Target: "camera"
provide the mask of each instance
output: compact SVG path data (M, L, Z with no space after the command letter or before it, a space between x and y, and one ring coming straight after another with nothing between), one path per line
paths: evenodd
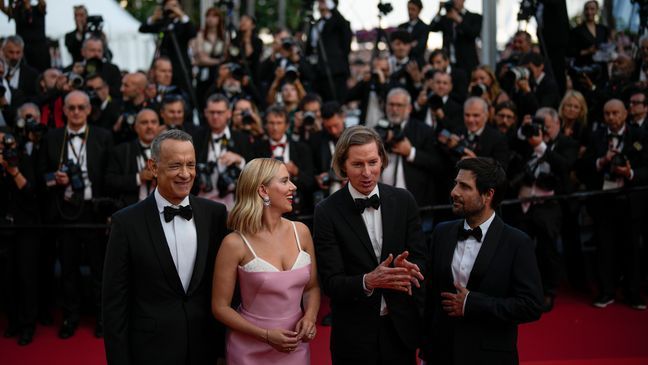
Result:
M85 61L84 75L87 77L89 76L93 76L101 73L103 68L103 62L101 59L97 58L92 58Z
M379 13L386 16L387 15L393 11L393 7L391 3L382 3L382 1L381 0L377 6Z
M68 176L72 190L75 192L82 192L85 188L85 184L82 170L80 165L70 159L61 166L60 171L66 173Z
M211 161L204 163L197 163L196 167L196 171L198 178L200 189L204 192L210 192L213 190L213 186L212 182L211 177L216 166L216 162Z
M219 191L219 197L223 198L230 193L235 192L237 180L242 170L233 165L228 167L223 171L219 172L217 183L217 187Z
M487 93L488 91L488 86L480 83L476 84L470 88L470 96L473 96L480 97Z
M443 7L446 11L446 12L450 11L455 8L455 6L454 1L450 0L443 3Z
M102 37L102 31L104 23L103 17L100 15L92 15L87 17L86 35L89 35L98 37Z
M517 21L529 21L536 13L536 7L535 0L521 0L519 8L519 11L517 15Z
M437 95L433 92L430 92L427 96L428 105L431 110L437 110L443 108L444 105L443 100L441 96Z
M283 49L286 51L291 52L296 44L296 42L291 38L287 37L282 40L281 45L282 49Z
M73 88L78 90L82 88L83 88L84 84L85 84L85 80L83 76L75 73L73 72L69 72L64 75L68 78L69 85Z
M386 149L390 150L393 145L403 140L405 137L400 125L390 123L390 122L384 119L380 119L374 128L380 137L384 144Z
M474 149L474 148L469 140L464 138L459 140L457 145L455 147L451 149L451 151L459 156L463 156L465 154L465 150L466 148L470 149ZM445 129L443 129L440 133L441 136L443 136L449 140L452 134L449 130Z
M425 81L426 80L430 80L434 78L434 76L438 71L434 69L430 68L424 74Z
M627 167L628 157L621 153L617 153L619 154L614 155L610 162L610 171L614 171L615 168L620 167Z
M523 124L520 128L520 133L527 139L534 137L539 135L541 130L543 130L544 126L544 118L538 117L533 117L531 124Z
M87 88L83 91L88 95L93 112L94 111L99 110L101 106L102 102L97 93L94 89L90 88Z
M309 127L314 125L316 121L316 117L315 113L308 111L310 112L304 112L303 115L302 120L304 128L305 127Z
M227 64L228 69L231 75L234 79L241 82L245 75L245 71L244 70L240 65L236 63L231 62Z
M47 126L41 123L31 114L26 114L24 118L21 118L16 121L16 127L23 130L28 133L33 133L41 137L47 130Z
M18 166L19 160L18 151L16 147L16 138L12 134L6 133L2 140L3 148L2 152L3 158L7 163L9 167L14 167Z
M530 72L528 68L521 66L516 66L511 68L510 68L508 72L507 73L509 77L513 78L516 82L522 80L529 80L530 76Z
M246 109L241 112L242 124L245 125L254 125L256 122L254 118L252 116L252 112L248 109Z
M295 65L289 64L291 65L286 66L285 70L284 77L285 82L292 83L296 81L299 77L299 73L297 68Z

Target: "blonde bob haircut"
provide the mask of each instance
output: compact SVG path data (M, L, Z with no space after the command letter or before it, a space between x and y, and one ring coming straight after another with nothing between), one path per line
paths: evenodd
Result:
M263 185L267 186L276 175L280 167L283 163L279 160L267 158L257 158L249 162L242 171L238 179L236 190L236 202L228 218L228 228L246 234L254 234L260 231L262 225L263 201L258 192L259 187Z
M583 94L578 91L574 90L567 90L559 106L558 112L561 120L563 124L565 123L564 110L566 102L570 99L575 99L580 106L581 110L575 122L583 126L587 125L587 120L588 110L587 103Z
M344 165L348 157L350 147L355 146L364 145L370 143L376 143L382 164L381 171L384 170L388 163L388 156L382 140L375 130L361 125L346 128L341 135L335 147L335 151L332 160L333 169L338 176L342 178L347 178L347 176Z

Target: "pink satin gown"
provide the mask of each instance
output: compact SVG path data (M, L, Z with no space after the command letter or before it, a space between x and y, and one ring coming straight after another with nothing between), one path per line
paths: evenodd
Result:
M238 266L238 277L242 303L237 312L244 318L259 327L268 329L279 328L294 331L297 323L303 316L301 305L303 292L310 279L311 258L309 254L302 250L294 222L291 221L299 250L297 258L291 269L283 272L256 255L248 240L241 234L243 240L255 258L243 266ZM294 351L289 353L279 352L268 344L248 335L239 332L229 331L227 335L227 365L247 365L270 364L295 365L310 364L310 349L308 343L300 343Z

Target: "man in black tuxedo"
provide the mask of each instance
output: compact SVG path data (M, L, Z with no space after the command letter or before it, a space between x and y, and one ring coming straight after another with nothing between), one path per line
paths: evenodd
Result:
M430 31L436 32L441 31L443 34L443 48L449 56L451 63L457 67L463 69L468 75L479 63L479 59L477 54L476 39L481 35L482 16L468 11L464 7L464 0L455 0L447 2L448 6L440 6L438 13L432 21L430 25ZM441 15L442 9L445 9L445 15Z
M23 40L19 35L9 36L4 40L2 50L4 59L7 65L4 76L13 90L20 91L21 96L28 101L32 100L37 95L37 85L38 71L26 63L23 58L25 45ZM19 105L23 102L18 101Z
M121 94L120 89L122 76L118 67L104 58L105 52L105 47L102 39L94 36L92 36L85 39L82 44L81 53L83 59L82 63L85 71L83 76L89 76L97 72L109 86L111 96L117 100L121 100ZM68 72L73 69L74 63L66 68ZM96 65L97 69L92 69Z
M435 193L433 179L434 173L440 172L442 164L436 151L434 132L432 128L418 120L409 117L412 109L410 96L404 88L393 89L388 93L386 105L386 116L392 128L393 132L388 133L384 141L387 149L389 161L393 162L386 166L381 176L381 181L388 185L406 189L410 192L421 206L428 206L435 203Z
M641 212L645 203L645 192L626 192L629 187L645 185L648 180L648 153L646 136L641 130L626 123L627 111L624 104L619 99L613 99L604 104L604 119L606 127L600 128L595 131L581 161L581 177L589 189L606 190L621 189L618 194L608 194L593 200L589 206L598 238L598 255L597 276L599 283L599 295L592 304L602 309L615 301L616 285L619 276L624 275L625 302L636 310L646 310L646 302L640 297L640 232L645 222L641 221ZM616 257L621 258L623 274L616 273Z
M630 93L629 102L628 100L629 108L629 113L628 124L632 125L641 129L643 129L644 133L648 133L648 93L644 90L635 90Z
M427 48L427 43L429 32L429 26L419 18L423 5L421 0L409 0L407 5L409 21L399 25L398 28L405 30L410 33L412 41L412 48L410 52L410 57L415 60L421 65L424 64L424 55Z
M320 279L325 293L331 298L332 318L331 349L333 364L415 364L415 353L419 340L423 292L419 287L419 280L424 279L420 269L424 264L424 239L419 222L417 205L411 194L405 190L378 183L381 171L388 160L381 139L374 130L363 126L355 126L345 130L338 141L333 159L333 166L338 176L349 179L347 185L316 206L314 218L314 239L318 260Z
M515 84L520 97L514 96L520 115L524 115L528 114L533 115L538 108L545 107L558 108L561 98L558 86L552 74L545 72L545 62L543 56L534 52L529 52L521 57L519 62L520 66L525 67L530 71L530 77L521 79Z
M535 257L533 243L526 234L505 224L494 212L503 197L507 182L505 172L497 162L488 158L470 158L462 160L457 164L458 172L451 195L453 202L453 212L464 219L441 223L434 229L428 262L424 324L425 332L420 354L427 364L518 364L517 324L537 320L541 316L542 288Z
M418 95L420 89L420 85L423 78L420 68L416 60L410 57L410 52L412 48L412 41L410 33L405 30L398 29L390 34L390 44L391 54L388 59L389 65L389 74L388 78L387 91L398 87L407 89L410 95Z
M113 214L111 232L107 250L104 275L103 312L105 323L105 350L108 364L215 364L224 353L224 328L216 322L211 313L211 288L215 257L221 241L227 232L226 225L227 212L224 205L189 195L196 173L196 158L191 138L185 131L171 130L161 134L153 141L148 166L157 179L157 188L147 199Z
M413 114L416 118L422 121L433 129L435 136L441 131L446 130L457 133L463 128L463 109L461 105L451 98L453 88L453 81L451 75L445 72L439 71L435 71L432 80L426 80L426 87L418 96L414 104L414 109L416 110Z
M156 183L152 171L147 167L147 162L151 155L150 145L159 132L160 123L156 112L150 109L143 109L138 113L133 127L138 138L130 142L125 142L116 147L110 158L106 172L106 184L116 198L126 206L131 205L139 201L145 200L155 188Z
M133 129L136 115L144 108L150 108L152 103L147 98L145 93L148 82L145 74L141 72L125 74L122 79L122 83L120 89L122 96L120 116L112 128L116 143L131 141L135 138L135 133Z
M294 205L293 210L294 214L299 214L305 212L312 212L311 198L315 181L314 178L312 157L310 147L305 143L292 140L286 134L289 126L285 109L281 106L271 106L266 110L265 117L266 121L265 126L268 138L264 139L259 139L254 147L254 157L274 158L284 162L289 173L292 183L296 185L297 189L293 194Z
M87 120L91 107L88 95L80 91L72 91L65 97L64 112L67 118L67 127L51 130L44 137L39 153L39 176L44 176L50 193L50 209L49 216L52 221L64 224L104 224L106 217L102 217L93 206L93 200L105 196L104 174L113 143L110 132L98 127L88 125ZM80 267L84 244L88 255L91 272L94 304L98 321L95 330L95 336L100 337L103 331L100 319L101 276L103 264L105 241L101 231L85 229L69 229L63 231L60 243L61 276L63 293L63 323L59 331L59 337L65 339L73 336L80 320L81 302Z
M435 70L447 73L451 75L452 85L452 90L450 93L450 97L459 104L462 104L466 99L468 95L468 75L465 70L450 65L449 57L444 49L436 49L429 55L429 62Z
M318 93L324 101L335 100L344 100L347 92L346 80L350 72L348 59L351 49L352 34L350 24L337 9L337 0L317 0L318 7L321 17L311 28L307 41L305 53L315 71L315 77L314 84ZM327 75L330 71L333 85L331 86Z
M204 113L207 125L195 132L194 137L198 167L197 171L198 177L194 185L193 193L201 197L220 202L224 204L230 209L234 206L234 194L235 184L223 184L227 180L220 175L232 177L235 181L238 177L238 173L253 156L252 147L246 134L231 129L228 125L231 115L228 98L221 94L214 94L207 99Z
M99 74L92 75L89 75L86 81L86 89L93 91L90 92L91 96L92 112L89 118L89 123L103 128L107 130L112 131L115 124L120 116L121 106L118 100L114 99L110 96L110 91L109 86Z
M336 101L331 101L324 103L321 109L322 121L322 131L317 132L309 141L313 159L315 181L321 192L319 196L314 197L315 206L319 201L340 189L341 185L332 169L332 157L335 149L335 145L345 128L344 113L340 104Z

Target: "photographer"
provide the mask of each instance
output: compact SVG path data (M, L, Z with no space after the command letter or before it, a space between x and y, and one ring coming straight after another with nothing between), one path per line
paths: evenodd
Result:
M69 66L64 69L64 72L70 72L70 79L77 76L81 78L80 84L83 85L86 78L95 74L99 74L109 86L111 96L119 101L121 97L120 91L121 73L117 66L107 61L104 56L105 46L103 40L93 35L85 39L82 44L81 50L82 62L74 62Z
M340 104L335 101L328 101L322 107L322 123L323 129L315 134L309 142L313 158L314 173L315 181L321 192L319 196L315 196L314 201L314 205L342 187L341 182L332 170L332 158L337 141L345 128L345 114Z
M531 36L529 33L523 30L520 30L515 33L509 46L504 50L500 56L501 60L496 65L496 74L501 84L505 75L508 72L514 67L519 66L521 57L526 54L533 51L533 44Z
M350 73L348 58L351 51L352 34L350 24L337 9L338 0L317 0L318 9L321 16L311 28L308 36L305 53L315 72L313 83L316 91L325 102L333 99L340 100L345 100L347 92L346 81Z
M247 135L249 145L253 145L255 141L263 137L264 133L257 106L249 100L245 98L240 98L234 104L232 115L232 130L241 132Z
M150 145L155 137L160 133L160 123L157 113L150 109L143 109L138 112L133 127L138 139L123 143L116 147L108 162L106 173L106 187L111 190L120 203L127 206L143 200L155 189L156 181L152 172L147 166L147 162L151 155Z
M379 55L373 59L371 69L365 72L362 77L348 92L346 99L343 100L345 104L352 102L359 102L360 116L360 123L372 128L384 116L383 105L387 91L389 72L389 64L388 57L384 55Z
M88 15L87 8L83 5L78 5L73 7L75 24L76 26L75 30L65 34L65 45L72 58L73 62L81 62L83 59L81 55L81 51L82 43L85 38L87 25Z
M602 309L615 301L616 280L621 274L624 278L625 300L633 309L646 310L646 305L640 294L639 238L641 226L646 223L641 221L641 215L636 214L645 202L634 195L642 193L625 192L627 188L646 184L648 180L648 152L646 138L642 131L626 124L627 111L623 103L617 99L613 99L604 104L604 121L608 128L600 128L595 131L580 163L581 179L589 189L606 190L619 189L619 193L603 195L591 201L589 209L593 219L599 246L597 250L598 262L596 271L599 282L599 294L592 304ZM615 269L615 257L623 257L623 273L617 273Z
M398 28L405 30L410 34L412 41L412 48L410 52L410 57L415 60L421 66L424 62L424 55L427 48L427 44L428 36L430 31L428 25L421 20L419 16L423 7L423 4L421 0L409 0L407 3L409 21L399 25Z
M418 95L424 80L424 76L420 69L419 65L414 59L410 59L409 55L411 48L411 36L406 30L397 30L390 34L390 44L392 53L389 59L389 75L388 90L399 87L406 89L411 96Z
M272 75L276 76L276 69L279 68L283 69L283 79L289 81L299 79L305 89L310 89L313 76L313 72L310 65L301 55L299 46L296 40L290 36L288 32L284 30L276 34L276 37L282 37L274 41L272 48L273 53L265 60L261 63L260 67L259 78L260 82L259 84L262 90L269 90L274 80Z
M7 81L10 87L26 100L31 101L36 95L36 82L39 72L34 68L27 64L23 56L25 48L25 44L22 38L17 35L5 37L2 47L3 58L6 63L5 65L6 69L3 76ZM19 105L22 101L18 101Z
M229 209L233 208L236 183L240 171L252 157L251 146L246 135L240 132L232 130L228 125L231 115L229 107L229 101L224 95L214 94L207 99L204 114L207 125L196 131L193 136L195 147L197 165L193 193L202 197L223 203Z
M264 102L250 76L240 64L231 62L220 65L217 78L216 83L209 88L206 93L208 95L220 94L226 96L230 103L241 98L248 98L258 105Z
M89 119L89 123L103 128L107 130L112 130L120 115L121 105L114 101L110 95L110 90L108 85L102 77L98 73L90 76L86 79L86 91L90 98L92 109Z
M0 1L0 11L4 12L9 18L14 20L16 25L15 36L19 37L29 45L25 50L25 60L30 66L35 68L39 73L51 67L51 60L48 43L45 31L45 24L46 4L46 0L38 0L36 5L32 5L33 0L15 0L9 2L9 7L6 6L4 1Z
M5 337L18 337L18 344L24 346L31 342L34 334L38 309L38 287L40 232L34 229L2 231L3 245L6 250L6 265L4 265L9 291L1 294L6 299L8 324ZM21 136L0 132L0 203L0 225L28 225L40 223L37 195L37 187L34 169L35 165L33 143L25 134ZM22 118L26 112L38 113L34 104L22 106L19 114ZM32 116L32 124L38 124Z
M180 95L174 94L167 94L162 100L159 112L161 123L160 133L172 129L180 129L190 133L195 127L192 123L188 122L185 116L186 107L184 99Z
M523 154L524 160L517 172L509 171L509 176L513 176L511 180L513 190L518 192L518 198L550 196L557 194L568 193L572 191L569 175L578 156L578 142L562 134L560 120L557 111L551 108L543 107L537 111L533 120L523 123L521 131L528 145L528 152ZM544 311L551 310L560 278L561 267L557 244L562 229L561 206L556 200L527 202L522 204L521 227L536 240L536 250L544 291ZM510 170L515 168L511 165Z
M418 97L414 103L415 116L433 129L435 135L442 130L448 130L457 133L461 128L463 124L459 118L462 113L462 109L460 105L450 98L453 87L452 79L450 75L444 72L436 71L432 79L426 81L426 87L419 93Z
M150 107L152 103L147 98L145 92L148 82L145 75L140 72L136 72L127 74L123 76L120 90L122 94L122 101L120 115L115 124L113 125L112 130L115 141L118 144L125 142L131 141L135 138L134 127L136 116L142 109Z
M438 13L432 21L430 25L430 32L443 32L443 49L449 56L452 65L464 70L468 75L479 64L479 60L477 52L476 39L480 37L482 25L482 16L468 11L464 7L464 0L448 0L450 1L440 2ZM441 14L445 11L444 15Z
M241 64L247 74L255 81L258 74L258 69L263 50L263 43L259 37L256 27L256 19L249 15L242 15L240 19L238 32L232 42L232 46L230 50L230 56L232 60Z
M433 130L428 126L418 120L409 118L412 108L410 95L404 88L394 88L387 95L386 108L387 126L380 123L376 126L376 130L383 140L388 153L390 162L382 172L381 179L383 183L406 189L411 192L418 203L422 206L427 206L435 203L435 187L432 178L433 174L441 171L441 164L440 159L436 151Z
M289 139L287 133L289 127L287 114L283 108L275 105L268 108L265 114L267 139L258 140L254 147L255 151L254 156L256 158L260 157L277 159L284 162L289 173L291 181L297 186L297 190L293 194L293 214L310 213L313 207L310 198L312 194L314 186L314 178L313 165L310 148L307 144Z
M453 87L450 96L452 99L461 105L466 100L468 91L468 74L462 69L451 66L449 58L446 52L441 49L437 49L432 51L429 57L429 63L433 68L434 70L444 72L451 75Z
M156 7L152 15L139 27L140 33L164 34L158 46L158 53L156 57L164 56L169 59L175 72L173 74L173 84L178 86L188 92L187 88L190 86L190 69L191 65L188 53L188 45L190 40L196 37L197 32L195 27L188 16L184 12L178 0L162 0L161 5ZM176 42L174 46L174 38Z
M542 55L532 52L522 56L519 62L519 66L511 69L505 78L509 77L514 83L514 90L511 97L518 107L519 115L533 115L538 108L543 107L557 108L560 102L560 96L556 82L553 77L545 72L545 63Z
M304 96L300 101L298 105L298 109L294 114L292 123L289 127L288 133L291 139L296 141L300 141L308 143L313 134L321 130L322 128L321 108L322 104L322 99L318 94L310 93Z
M575 57L575 65L580 66L586 66L595 64L594 57L598 52L602 50L602 46L610 41L611 35L609 30L606 26L597 23L596 18L599 12L599 6L598 1L591 0L585 2L583 7L582 22L571 30L569 34L569 44L570 56ZM601 63L604 68L607 61Z
M40 106L41 116L41 123L48 127L49 129L62 128L65 124L63 109L63 97L69 90L67 79L60 70L53 68L49 68L38 77L38 84L39 88L37 97L35 103Z
M93 201L104 197L104 174L113 143L109 132L101 128L89 126L87 122L91 109L89 97L83 91L71 91L64 99L64 112L67 118L67 127L49 131L41 143L38 166L39 176L43 176L49 191L50 210L48 216L49 220L61 224L100 224L106 222L106 217L96 210ZM100 314L101 282L105 245L105 238L102 230L72 228L63 230L60 240L61 277L63 293L63 321L58 334L60 338L65 339L73 336L79 324L81 312L81 289L79 267L86 251L91 272L94 310L96 317L95 336L100 337L104 333Z

